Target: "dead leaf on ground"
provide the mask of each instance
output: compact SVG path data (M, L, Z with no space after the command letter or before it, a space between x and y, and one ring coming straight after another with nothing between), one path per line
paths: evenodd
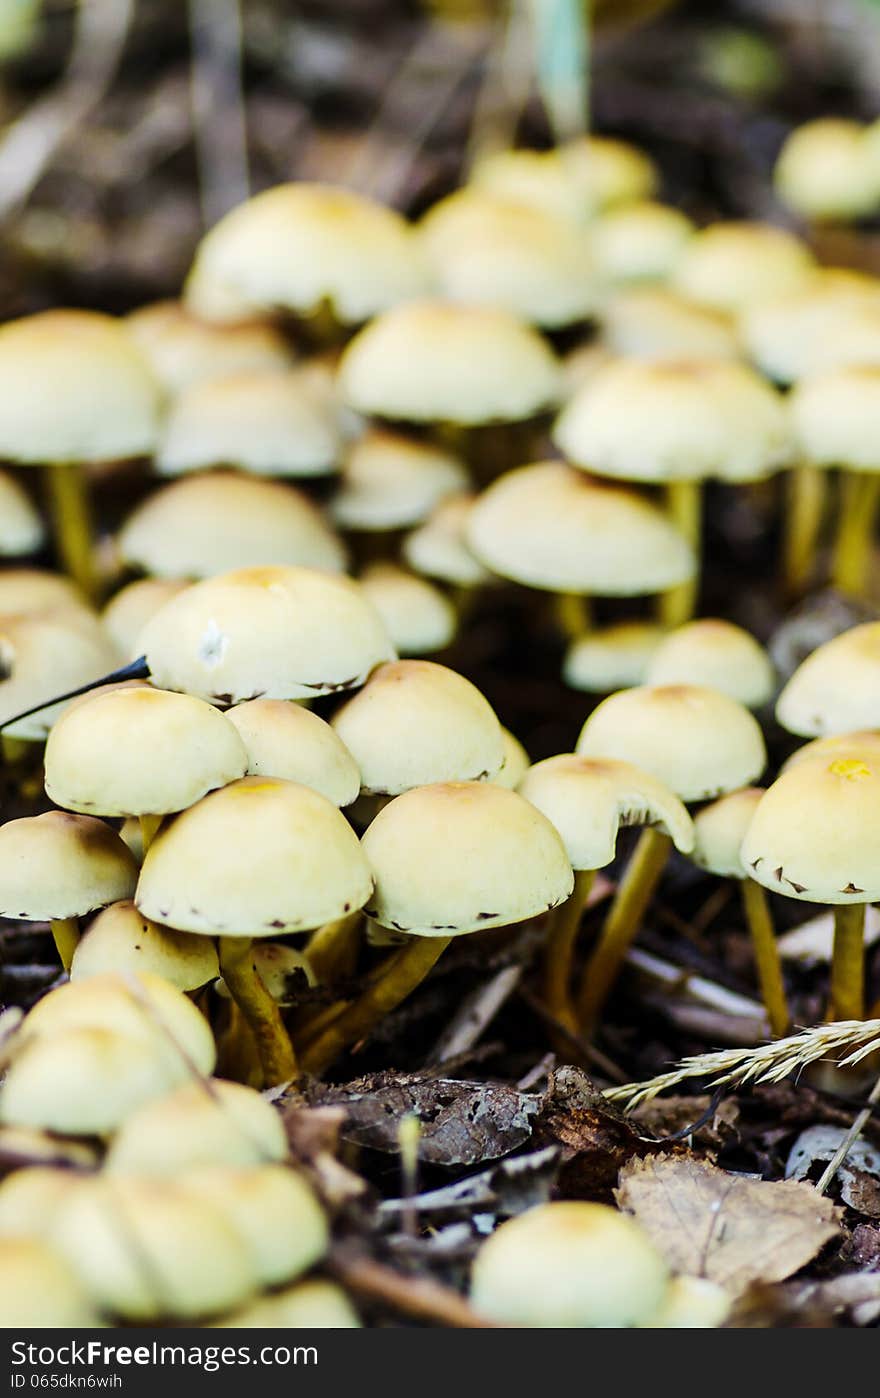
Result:
M880 1218L880 1148L863 1139L857 1139L851 1146L846 1159L838 1167L835 1177L839 1184L841 1199L856 1211L868 1217ZM821 1168L831 1161L848 1132L842 1128L826 1125L817 1125L809 1128L800 1134L791 1149L785 1169L786 1178L801 1180L817 1177L822 1172Z
M738 1295L754 1282L782 1282L811 1260L826 1243L839 1234L838 1209L809 1185L794 1181L771 1182L735 1175L695 1158L657 1157L632 1161L623 1168L616 1196L620 1207L633 1213L675 1271L705 1277Z
M323 1198L334 1207L340 1208L363 1195L366 1190L365 1180L339 1162L340 1133L345 1120L345 1112L339 1108L305 1106L299 1093L278 1096L277 1103L282 1115L292 1155L312 1177Z
M693 1096L662 1096L643 1103L628 1115L628 1119L642 1127L648 1134L660 1138L678 1135L696 1123L700 1123L691 1138L702 1146L717 1150L737 1139L740 1133L737 1128L740 1115L740 1105L734 1097L721 1098L709 1119L702 1121L713 1102L708 1094Z

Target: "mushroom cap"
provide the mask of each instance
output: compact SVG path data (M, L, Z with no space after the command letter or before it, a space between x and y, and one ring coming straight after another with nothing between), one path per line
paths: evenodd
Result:
M531 764L531 760L524 746L515 735L506 728L502 727L502 738L504 755L501 768L491 779L492 783L515 791Z
M157 467L163 475L178 475L220 465L234 466L258 476L320 477L335 472L342 449L342 437L334 405L299 368L285 372L250 370L198 382L183 391L172 404L157 452Z
M514 792L490 783L454 783L421 786L390 801L372 822L361 841L375 880L375 891L366 913L382 926L413 935L447 937L517 923L556 907L570 897L574 878L560 836L545 816Z
M369 869L352 830L335 806L319 793L301 785L273 778L247 777L205 797L162 829L145 856L134 900L143 914L169 927L209 935L260 937L313 929L362 907L371 893Z
M799 366L799 377L806 377L850 367L866 369L880 367L880 306L871 298L863 298L838 307L814 333L813 338L803 343Z
M623 596L659 591L692 578L696 565L691 547L659 508L636 495L590 478L560 462L546 461L503 473L477 500L467 522L468 542L477 557L497 574L532 587L560 592Z
M217 294L230 306L256 313L283 309L308 316L328 302L338 322L356 324L425 290L427 275L414 232L401 215L372 200L330 184L299 182L283 184L262 192L232 210L201 240L185 290L186 303L195 313L216 320Z
M55 610L88 610L84 598L70 578L47 570L32 568L4 568L0 573L0 616L22 616L36 612Z
M301 1174L286 1165L270 1164L238 1168L217 1164L191 1168L181 1182L187 1193L212 1205L246 1242L260 1285L269 1287L293 1280L321 1260L328 1248L329 1232L326 1217L312 1189Z
M740 854L742 844L756 809L764 794L764 789L755 787L745 787L720 798L701 809L694 817L695 841L691 857L695 864L720 877L742 879L749 877L749 872L743 865Z
M562 753L531 766L518 786L518 791L550 820L561 836L574 870L599 870L614 861L619 828L631 825L654 825L669 835L678 849L686 853L693 847L693 824L682 802L655 777L626 762Z
M849 757L862 758L869 754L872 760L880 755L880 730L862 730L813 739L795 750L786 760L780 769L781 773L804 761L811 760L832 760Z
M381 429L370 429L351 445L345 458L339 490L330 505L330 511L336 523L343 528L358 531L380 531L410 527L424 521L440 501L467 488L469 478L464 462L432 444Z
M441 294L452 301L500 308L542 327L557 328L581 321L596 311L599 295L591 243L569 219L470 187L459 190L435 204L420 224L421 244Z
M0 825L0 916L36 921L77 917L132 895L137 877L137 865L116 831L95 818L52 810L38 816L18 818Z
M718 690L750 708L758 708L769 702L775 690L775 672L767 652L751 634L739 626L719 618L703 618L686 624L672 631L661 641L648 663L645 679L648 684L696 684Z
M768 377L780 383L792 383L816 368L827 358L834 360L838 352L847 359L846 346L850 341L855 345L862 307L872 308L880 304L880 280L867 274L846 268L818 268L805 286L784 295L773 296L749 306L739 320L739 331L749 356ZM880 351L880 333L872 320L875 335ZM847 328L852 316L856 318L852 328ZM827 367L838 367L832 362Z
M639 286L619 291L608 299L602 314L603 344L611 355L651 360L678 361L683 360L735 360L741 357L742 349L734 324L727 315L688 300L665 287Z
M0 472L0 557L14 557L35 553L40 547L45 537L45 530L41 516L28 495L15 478L5 472Z
M225 715L238 732L246 750L248 775L283 779L314 789L338 807L348 806L357 798L360 788L360 773L354 758L329 723L300 705L290 701L259 699L237 704Z
M312 986L318 983L306 953L283 943L263 939L254 943L251 952L254 968L270 996L279 1004L288 1004L296 993L296 981ZM216 983L214 988L217 994L225 999L230 999L231 995L222 976Z
M100 313L76 310L50 310L12 321L0 327L0 374L4 387L0 416L0 457L26 464L102 461L138 456L151 452L157 439L161 392L147 364L120 322Z
M606 282L613 284L663 280L673 273L683 249L695 231L695 225L681 210L656 201L640 200L612 208L595 220L590 231L590 241L600 277Z
M788 731L805 737L832 736L880 726L880 622L868 622L845 631L817 648L800 664L782 690L776 705L776 719Z
M194 1168L211 1165L242 1167L283 1161L289 1156L288 1145L281 1113L256 1090L237 1083L214 1078L202 1082L190 1078L171 1092L130 1114L110 1143L105 1169L111 1173L181 1177Z
M563 355L562 362L563 383L561 401L566 402L603 367L616 356L602 340L588 339L574 347Z
M140 308L125 317L123 324L148 362L155 376L169 394L177 395L194 383L246 371L284 370L290 366L292 356L283 336L274 326L257 319L223 325L200 320L178 301L164 300Z
M0 1287L4 1300L4 1326L23 1331L34 1329L93 1329L101 1326L102 1322L93 1304L74 1271L62 1257L46 1243L33 1238L5 1239L0 1247Z
M618 360L601 369L567 404L554 427L554 441L574 464L606 476L649 482L715 477L732 482L762 479L785 464L791 455L788 420L784 401L776 390L745 365L719 360L660 362Z
M806 283L815 266L810 250L799 238L784 229L760 222L732 221L716 223L696 233L684 249L673 279L676 289L686 296L720 310L736 313L761 300L793 290Z
M74 811L118 817L176 812L190 806L210 791L245 775L248 755L239 734L224 715L204 701L185 694L140 686L106 691L70 707L50 732L45 755L46 794L58 805Z
M402 549L404 560L417 572L461 588L476 587L491 580L491 575L470 550L467 540L467 525L477 497L469 493L460 493L444 500L434 508L426 522L406 536Z
M234 1225L217 1206L199 1198L183 1184L162 1179L104 1175L83 1184L62 1214L53 1240L99 1306L128 1320L148 1322L162 1318L197 1319L239 1304L257 1289L258 1281L251 1249Z
M343 545L318 508L303 493L286 484L225 471L211 472L182 478L152 494L129 515L118 536L119 553L128 565L162 578L203 578L229 572L232 568L289 565L335 572L344 571L346 559Z
M155 684L217 702L231 704L258 697L290 699L307 698L360 686L375 666L395 655L380 618L357 584L347 578L298 567L267 566L233 571L193 585L166 604L145 626L141 640Z
M767 763L762 731L751 713L742 705L715 690L691 685L642 686L614 693L597 706L584 725L577 744L578 754L626 760L657 777L684 802L706 800L742 787L759 776Z
M501 768L505 752L500 724L490 704L473 684L453 670L430 661L410 659L377 667L363 688L339 709L330 721L360 768L362 791L367 794L394 795L431 783L479 781L494 776Z
M473 1307L488 1318L512 1326L571 1328L622 1328L646 1322L660 1306L669 1281L666 1263L634 1219L603 1204L564 1200L534 1207L503 1223L479 1249L473 1266L471 1296Z
M0 1238L19 1237L46 1238L50 1235L59 1212L83 1178L71 1169L49 1166L37 1166L15 1170L5 1176L0 1187Z
M880 764L874 752L867 752L864 760L854 757L805 761L788 769L767 790L757 806L741 847L741 859L750 876L767 888L804 901L829 904L860 904L880 900L880 864L877 859L878 833L880 829Z
M360 1320L344 1290L330 1281L317 1279L299 1283L293 1287L264 1296L217 1322L221 1328L329 1328L333 1329L360 1328Z
M880 168L872 156L864 125L860 122L838 117L824 117L805 123L794 129L784 143L775 166L773 178L777 195L790 209L808 220L854 220L873 214L880 206Z
M380 615L396 651L403 657L416 657L441 651L449 645L456 634L458 619L454 606L440 589L415 573L391 563L376 562L364 570L359 579L364 591Z
M50 612L0 616L0 681L0 722L45 700L92 682L114 668L117 663L115 650L89 612L68 607ZM32 741L43 741L64 708L56 703L5 727L6 736Z
M467 425L527 419L553 405L561 387L559 366L551 349L536 331L510 313L496 308L469 306L437 300L421 300L396 307L382 315L355 336L343 354L340 366L340 386L347 403L360 412L415 422L447 421Z
M733 1303L730 1293L717 1283L703 1277L684 1275L672 1277L657 1312L646 1323L649 1328L716 1328L724 1324L731 1311Z
M111 905L96 917L77 945L70 970L71 981L109 972L120 974L148 972L160 976L182 992L194 991L220 975L216 949L208 939L164 928L142 916L129 899Z
M650 660L666 634L660 625L648 622L631 621L610 625L573 640L566 653L563 668L563 680L571 688L587 692L608 694L622 688L640 684L644 681Z
M791 395L791 414L794 433L799 446L807 459L814 464L825 466L843 465L849 469L871 472L880 472L880 362L876 365L849 366L810 375L797 384Z
M644 198L652 194L659 181L658 172L647 155L631 144L609 137L591 136L576 139L550 151L511 150L494 153L480 160L473 171L472 184L481 191L520 202L556 215L582 221L597 209Z
M143 653L139 647L140 634L147 622L163 605L189 585L187 580L151 577L137 580L128 584L115 594L105 607L101 617L102 623L118 654L126 661L134 660Z

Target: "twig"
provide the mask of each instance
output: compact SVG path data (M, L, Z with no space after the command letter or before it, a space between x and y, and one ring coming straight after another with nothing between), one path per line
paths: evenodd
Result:
M352 1254L338 1247L330 1256L327 1263L328 1270L340 1283L365 1299L382 1302L398 1312L420 1320L454 1328L498 1328L479 1316L464 1299L451 1289L436 1282L399 1273L365 1256Z
M873 1114L873 1108L880 1100L880 1077L878 1077L866 1101L865 1107L860 1111L816 1185L819 1194L825 1193Z
M209 227L231 208L247 199L250 190L245 107L242 85L242 41L240 0L188 0L192 50L191 79L193 121L203 221Z
M427 1059L428 1065L441 1064L471 1050L516 988L523 974L523 965L510 965L502 968L467 998L441 1036Z

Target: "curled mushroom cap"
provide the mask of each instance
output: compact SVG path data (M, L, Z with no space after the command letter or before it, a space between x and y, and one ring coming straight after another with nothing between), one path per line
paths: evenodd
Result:
M222 218L200 243L185 291L187 305L197 313L216 320L218 305L235 306L238 315L282 308L307 316L327 301L340 323L355 324L425 290L426 274L414 233L399 214L355 193L327 184L302 182L280 185L254 196Z
M865 128L860 122L838 117L825 117L802 124L790 134L783 145L774 170L774 183L778 196L793 211L810 220L853 220L875 213L880 205L880 168L872 155Z
M764 478L788 461L791 451L785 403L778 392L745 365L717 360L654 362L619 360L600 370L564 409L553 432L558 445L573 463L603 475L647 482L715 477L731 482Z
M868 903L880 899L880 864L877 859L877 844L880 827L880 763L873 752L862 759L854 757L805 761L790 768L769 787L757 807L741 847L742 862L751 877L768 888L805 901L832 904Z
M756 809L764 794L764 789L755 787L746 787L722 797L699 811L694 818L695 843L691 855L694 863L720 877L743 879L749 877L749 871L742 865L741 852L743 841Z
M741 357L742 350L734 324L728 316L690 301L665 287L633 287L610 297L602 312L603 342L610 354L650 360L732 360Z
M862 758L869 757L873 760L880 756L880 730L863 730L817 738L801 746L787 758L779 771L784 772L804 761L811 760L826 760L831 761L841 758Z
M375 563L364 570L359 579L364 591L382 618L395 649L402 657L416 657L437 652L446 648L454 638L458 623L455 608L443 592L429 581L392 563Z
M335 471L343 444L333 404L300 369L285 372L252 370L196 383L179 395L172 406L157 450L157 464L162 475L177 475L214 466L232 465L259 476L319 477Z
M853 365L810 375L799 382L792 393L791 409L794 434L805 456L813 463L826 466L843 465L852 470L880 471L880 448L877 443L880 432L880 363L873 365Z
M491 574L475 556L468 545L467 536L468 522L477 497L469 493L462 492L445 500L435 507L427 521L420 527L407 535L403 545L403 555L407 563L417 572L461 588L476 587L491 580Z
M33 1238L20 1237L4 1241L0 1251L0 1287L4 1300L4 1326L25 1331L42 1328L59 1329L91 1329L100 1327L103 1323L96 1308L73 1268L48 1244Z
M161 977L185 993L197 989L220 975L216 947L207 939L163 928L142 916L129 899L111 905L98 915L77 944L70 969L71 981L106 973L148 972Z
M35 552L41 545L45 536L45 530L40 514L25 491L14 478L5 472L0 472L0 557L13 557L26 555Z
M651 659L666 633L657 623L635 622L618 623L589 633L571 643L566 653L563 669L563 678L570 687L587 692L608 694L622 688L643 683Z
M596 708L584 725L577 744L578 754L627 760L662 780L683 802L705 800L746 785L760 775L767 761L761 728L743 705L714 690L691 685L643 686L614 693Z
M594 222L591 231L591 243L599 274L605 282L618 283L663 280L673 273L684 247L695 231L692 221L679 209L655 201L641 200L610 209Z
M414 526L423 521L440 501L468 486L468 470L458 458L432 444L380 429L371 429L352 444L344 460L340 489L330 506L333 519L344 528L356 531L388 530Z
M852 313L858 317L861 307L875 308L880 300L880 281L867 274L844 268L822 268L816 270L805 286L793 292L768 298L748 307L739 322L740 333L750 357L764 373L779 383L791 383L837 356L836 343L845 360L845 345L851 336L845 328L841 340L837 332L838 323L846 327Z
M0 916L38 921L77 917L132 895L137 877L137 867L130 853L116 832L98 819L51 810L39 816L16 819L0 826Z
M158 490L137 507L124 523L117 539L120 556L131 566L162 578L206 578L238 568L267 565L292 565L337 572L345 568L345 549L319 510L303 493L286 484L224 471L190 476Z
M142 631L142 642L153 679L158 686L183 691L214 702L231 704L258 697L292 699L359 687L376 665L393 657L393 649L378 614L357 585L349 579L308 569L278 566L245 569L217 576L186 589L157 612Z
M212 936L265 936L313 929L362 907L372 890L369 871L355 835L339 811L324 796L301 785L273 778L247 777L205 797L160 832L145 856L135 898L138 909L148 917L171 927Z
M552 591L624 596L657 591L691 579L696 565L693 554L686 541L657 507L631 493L594 480L560 462L547 461L504 473L479 497L468 519L467 540L477 557L495 573L527 585Z
M0 414L0 457L24 463L101 461L138 456L152 451L157 437L161 392L148 366L120 322L100 313L55 309L10 322L0 328L0 376L5 387Z
M880 724L880 622L870 622L852 628L820 646L801 663L782 690L776 705L776 716L780 724L790 732L809 737L850 733L863 728L872 728Z
M259 319L224 325L206 322L191 314L179 301L164 300L138 309L126 317L123 323L166 391L175 396L195 382L250 370L283 370L290 366L291 353L283 337L277 329Z
M239 734L224 715L204 701L185 694L140 686L108 690L70 706L50 732L45 758L46 792L55 803L73 811L118 817L173 813L193 804L210 791L245 775L248 756Z
M489 703L471 682L447 667L429 661L403 660L378 667L362 689L338 710L332 720L333 727L353 755L360 769L362 790L367 794L394 795L431 783L476 781L494 776L501 769L504 753L501 726Z
M340 366L340 385L346 401L357 411L414 422L447 421L467 425L526 419L554 404L560 388L560 369L550 348L534 330L508 312L495 308L466 306L435 300L405 303L379 317L357 335L343 354Z
M375 891L366 912L383 927L419 936L452 936L517 923L546 911L569 898L574 878L560 836L545 816L516 793L491 783L448 783L420 787L395 798L377 815L363 837L362 846L375 878Z
M62 608L49 612L35 612L29 615L0 617L0 721L57 695L90 683L114 668L117 657L112 645L90 614L83 609ZM62 705L54 704L8 726L4 730L8 736L31 741L43 741L62 710Z
M241 1084L215 1079L195 1081L191 1078L168 1094L147 1104L129 1116L111 1142L106 1161L106 1170L113 1173L178 1176L195 1167L210 1165L249 1166L284 1161L289 1153L281 1113L256 1091Z
M674 284L683 294L714 308L735 313L766 297L780 294L806 284L814 268L813 259L806 245L790 232L765 223L732 221L717 223L695 234L684 250L674 276Z
M620 827L632 825L654 825L669 835L677 848L686 853L693 847L693 823L681 801L655 777L626 762L562 753L531 766L519 785L518 792L544 813L560 834L574 870L598 870L613 862Z
M189 585L187 580L180 579L144 578L128 584L116 593L104 609L101 618L102 623L119 656L126 661L132 661L142 654L139 644L141 632L149 619L168 601Z
M567 1201L539 1205L502 1224L480 1248L473 1267L471 1299L476 1311L503 1324L534 1327L597 1328L621 1328L646 1322L661 1304L669 1281L666 1263L634 1220L604 1204Z
M360 773L354 758L331 726L316 714L291 701L258 699L236 705L227 712L227 717L239 733L247 753L247 775L278 778L297 783L319 792L338 807L349 806L360 792Z
M345 1292L332 1282L318 1279L303 1282L259 1299L215 1323L224 1328L360 1328L360 1320Z
M717 618L705 618L690 622L672 631L661 641L648 663L645 679L648 684L697 684L718 690L750 708L758 708L770 701L775 687L775 675L769 656L757 640L741 627Z

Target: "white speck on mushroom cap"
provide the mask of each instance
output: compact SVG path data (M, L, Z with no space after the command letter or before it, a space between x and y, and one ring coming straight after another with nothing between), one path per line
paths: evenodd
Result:
M223 659L229 646L229 637L221 631L216 621L212 618L209 622L202 636L198 649L198 656L208 667L216 667Z

